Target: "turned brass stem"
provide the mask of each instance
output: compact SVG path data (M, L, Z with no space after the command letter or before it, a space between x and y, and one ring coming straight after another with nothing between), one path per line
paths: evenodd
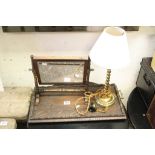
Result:
M108 95L109 87L110 77L111 73L111 69L107 69L106 78L105 84L103 92L104 92L104 95Z
M112 92L109 87L110 87L110 83L109 85L110 80L111 70L109 69L107 69L106 78L105 85L104 87L98 96L96 96L96 103L101 106L104 107L108 107L114 104L115 102L115 96Z

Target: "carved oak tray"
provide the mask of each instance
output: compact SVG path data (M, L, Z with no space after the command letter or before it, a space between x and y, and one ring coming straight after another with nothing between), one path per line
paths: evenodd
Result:
M83 92L81 91L74 91L68 92L70 91L58 92L48 92L40 93L39 97L39 101L37 104L36 101L37 101L34 95L33 98L30 109L29 122L66 122L85 121L114 120L126 119L126 116L124 108L122 103L119 97L117 89L114 84L112 85L111 86L112 90L116 95L116 102L109 108L107 112L104 113L100 112L89 112L84 115L84 116L77 113L76 109L75 108L75 102L76 102L78 98L83 96ZM87 106L84 101L80 102L84 102L81 105L80 103L81 109L85 110ZM91 88L89 89L98 89L99 87L95 85Z

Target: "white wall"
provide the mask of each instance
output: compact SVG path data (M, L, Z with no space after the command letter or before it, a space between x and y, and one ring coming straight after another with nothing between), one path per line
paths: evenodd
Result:
M38 33L37 32L31 33L3 33L0 26L0 76L5 87L6 86L29 86L33 87L33 78L32 73L28 70L31 66L30 56L31 54L44 55L48 54L49 55L88 55L89 51L100 34L95 32L70 32L68 33L64 32ZM140 62L143 57L152 56L155 50L155 28L151 29L152 31L147 27L142 27L143 32L140 31L136 32L130 32L127 34L128 38L129 46L131 57L131 63L127 68L122 70L112 71L111 83L116 83L118 87L123 93L125 98L124 101L125 104L130 93L135 86L136 81L139 69L140 69ZM93 65L91 66L96 70L91 73L90 80L99 83L103 83L105 79L105 73L106 71Z

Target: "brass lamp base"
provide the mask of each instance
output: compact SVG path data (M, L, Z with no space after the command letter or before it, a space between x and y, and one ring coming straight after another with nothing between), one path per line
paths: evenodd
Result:
M115 100L115 95L113 94L109 94L108 96L98 97L100 96L96 97L96 103L101 106L104 107L108 107L114 104Z
M96 103L101 106L104 107L108 107L112 105L113 103L114 105L115 100L115 96L110 89L109 82L110 81L111 69L107 69L106 80L105 85L103 91L100 92L102 93L98 96L96 96Z

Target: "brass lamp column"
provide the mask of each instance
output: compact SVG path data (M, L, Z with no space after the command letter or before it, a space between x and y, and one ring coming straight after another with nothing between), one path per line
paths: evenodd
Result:
M96 100L97 104L101 105L99 106L107 107L111 106L114 102L115 98L115 95L111 92L109 84L110 81L111 69L107 69L106 78L105 85L103 91L100 92L102 93L98 94L100 95L96 97Z

